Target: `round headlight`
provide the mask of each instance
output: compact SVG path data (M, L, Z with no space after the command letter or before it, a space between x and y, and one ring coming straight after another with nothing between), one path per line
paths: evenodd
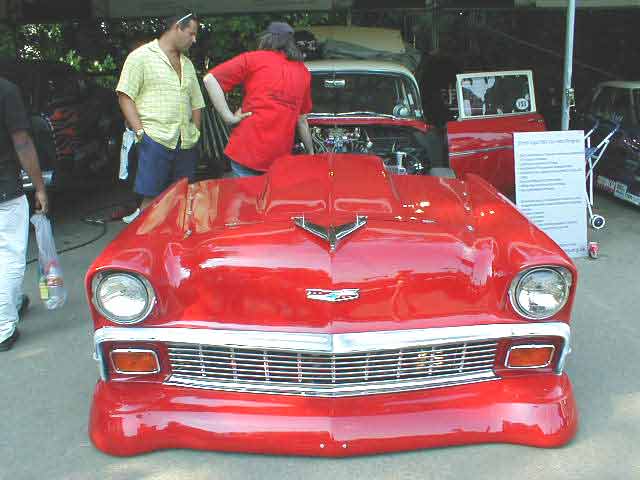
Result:
M518 313L527 318L537 320L545 319L554 315L564 307L569 297L572 280L571 274L567 269L559 267L540 267L523 272L513 281L510 291L511 303Z
M97 275L93 282L93 295L94 303L99 312L108 319L116 323L127 324L137 323L145 319L151 311L155 302L155 294L150 284L146 279L127 273L118 272Z

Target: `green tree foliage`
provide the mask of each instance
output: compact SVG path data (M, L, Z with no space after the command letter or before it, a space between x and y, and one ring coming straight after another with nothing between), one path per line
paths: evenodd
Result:
M159 36L163 29L162 20L155 18L130 20L101 20L56 24L20 25L17 30L17 58L25 60L62 61L77 69L96 74L115 74L130 51L141 44ZM299 28L314 24L321 24L336 20L335 14L297 12L290 14L272 14L208 17L202 19L198 40L190 54L199 69L226 60L239 53L254 47L257 36L271 20L284 20ZM16 58L16 41L12 27L2 25L0 29L0 58Z

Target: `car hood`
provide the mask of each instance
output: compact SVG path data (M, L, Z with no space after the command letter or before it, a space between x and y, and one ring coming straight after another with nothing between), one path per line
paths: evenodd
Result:
M474 205L474 189L480 195L481 180L466 181L433 177L391 176L385 171L379 158L368 155L326 155L288 157L278 161L265 177L201 182L188 187L184 183L167 192L151 211L134 224L137 249L146 244L146 260L133 268L148 276L159 293L158 321L186 322L201 327L292 330L351 331L436 326L455 316L457 324L509 321L506 309L508 283L535 251L541 262L565 263L556 246L493 192ZM499 216L521 246L513 251L483 221L485 208L487 217ZM302 226L312 224L327 232L357 221L366 223L334 244ZM357 289L358 298L335 302L310 298L309 290L334 290ZM130 268L133 255L125 248L118 250L118 258L126 258Z

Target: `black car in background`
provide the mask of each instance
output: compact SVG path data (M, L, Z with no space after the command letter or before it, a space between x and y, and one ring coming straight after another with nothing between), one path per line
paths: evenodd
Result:
M123 120L113 90L102 87L91 77L76 71L65 63L4 61L0 63L0 76L5 77L20 87L30 117L33 135L46 184L53 189L67 189L77 187L85 187L116 180L119 161L119 146L123 128ZM27 191L33 189L30 178L24 173L23 184Z
M599 84L596 89L587 113L584 127L586 131L597 123L598 127L593 137L592 144L596 144L614 128L616 121L620 123L619 133L613 137L612 141L595 170L596 184L599 188L612 194L616 197L640 207L640 81L610 81Z

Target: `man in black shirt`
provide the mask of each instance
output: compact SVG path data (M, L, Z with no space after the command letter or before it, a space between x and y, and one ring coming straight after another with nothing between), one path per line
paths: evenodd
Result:
M20 167L24 169L31 178L35 189L35 211L46 213L48 201L35 147L29 133L30 125L18 87L0 76L0 351L9 350L18 338L19 333L16 327L24 272L28 233L29 212L27 199L22 190Z

